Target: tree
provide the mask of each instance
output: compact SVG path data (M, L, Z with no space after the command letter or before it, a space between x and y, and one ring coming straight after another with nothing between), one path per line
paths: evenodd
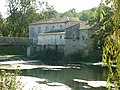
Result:
M0 36L2 36L3 26L3 21L4 21L0 12Z
M68 17L75 17L73 18L77 17L77 13L75 9L73 9L75 8L71 9L66 12L62 14L61 13L61 17L67 16Z
M54 7L49 5L46 1L45 3L44 1L45 7L42 11L42 12L39 13L39 18L38 16L39 20L43 19L47 19L60 17L60 13L58 13L55 9L54 11Z
M106 25L110 25L108 24L112 22L112 29L105 40L103 51L103 57L102 55L103 62L107 64L108 66L109 72L108 81L107 79L108 83L108 88L110 90L111 88L110 84L109 83L113 83L115 87L115 90L119 90L120 86L120 0L105 0L105 1L103 0L103 2L101 2L101 4L106 3L106 5L111 5L111 8L112 14L108 20L106 20ZM116 65L115 66L113 69L112 65ZM101 18L101 20L103 19L105 18ZM104 24L103 28L105 26ZM102 13L101 15L103 15Z
M35 1L37 0L5 0L7 1L8 13L9 16L7 17L6 21L7 25L6 23L7 27L6 25L7 29L8 34L9 32L9 36L19 37L23 36L21 37L26 37L28 34L28 26L30 22L32 22L33 19L34 21L36 17L35 14L36 16Z
M81 21L87 21L92 18L93 14L95 10L95 8L91 8L93 9L85 10L84 10L79 13L78 13L77 17L78 16Z
M102 48L104 44L105 39L109 34L112 30L112 25L113 27L112 20L109 21L109 24L107 24L108 22L107 21L111 16L112 15L111 8L102 3L100 6L101 7L96 8L94 15L91 17L92 18L88 20L88 23L91 25L93 25L100 28L99 30L95 31L94 38L94 45L95 47L93 48L98 49L102 50Z
M87 21L88 20L88 16L83 12L80 17L79 19L82 21Z
M21 37L27 37L28 35L28 30L29 24L37 21L42 19L51 18L57 17L59 15L57 11L54 10L53 6L48 5L48 3L46 2L40 2L39 0L39 4L40 8L38 8L38 4L37 4L36 0L5 0L7 1L8 15L9 15L6 19L5 23L5 27L6 29L4 31L4 36ZM44 3L45 6L41 12L40 10L41 8ZM5 33L6 31L6 35Z

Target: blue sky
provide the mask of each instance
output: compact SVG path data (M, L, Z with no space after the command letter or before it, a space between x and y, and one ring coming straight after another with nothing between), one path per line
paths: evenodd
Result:
M39 0L42 1L46 1L50 4L48 5L53 5L55 10L57 10L57 11L62 13L67 11L73 8L75 8L77 12L79 12L83 10L89 9L93 7L97 7L99 4L101 0ZM0 3L1 3L0 7L0 11L2 14L4 18L6 15L7 9L5 7L5 0L1 0Z

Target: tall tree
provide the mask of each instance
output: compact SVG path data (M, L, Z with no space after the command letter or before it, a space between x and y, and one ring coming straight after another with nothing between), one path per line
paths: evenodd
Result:
M60 17L61 14L59 13L55 10L54 11L54 7L50 5L46 2L44 2L45 7L44 8L39 14L39 18L38 16L39 20L43 19L47 19Z
M99 30L95 31L94 38L94 45L95 47L93 48L98 49L102 49L105 39L111 31L112 29L112 27L113 25L111 20L107 26L107 21L111 16L112 15L111 8L107 6L103 3L99 6L101 7L96 8L96 9L92 17L90 17L92 18L88 20L88 23L91 25L93 25L100 28Z
M35 6L35 1L37 0L5 0L7 1L8 13L9 17L7 19L7 23L6 21L7 25L7 29L9 33L9 36L21 37L22 36L26 37L28 33L28 25L31 21L31 19L35 19L36 10L34 4Z

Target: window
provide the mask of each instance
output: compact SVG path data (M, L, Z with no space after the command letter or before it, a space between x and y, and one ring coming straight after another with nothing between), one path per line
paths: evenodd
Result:
M41 27L38 28L38 33L41 33Z
M34 37L35 36L35 32L33 27L31 28L30 29L30 37Z
M58 50L58 45L55 45L55 50Z
M64 29L63 28L62 24L61 26L60 24L60 30Z
M74 40L75 38L75 34L73 32L72 37Z
M60 39L62 39L62 36L60 34Z
M71 36L71 37L74 41L76 39L76 35L74 31Z
M54 31L55 30L55 26L52 26L51 30Z
M45 30L46 33L48 31L48 27L46 27Z
M46 49L46 45L43 45L44 49Z
M82 37L84 41L84 36L82 36Z

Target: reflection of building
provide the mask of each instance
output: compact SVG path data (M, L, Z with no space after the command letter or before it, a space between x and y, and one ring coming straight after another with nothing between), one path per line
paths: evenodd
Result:
M92 33L93 35L92 31L94 31L89 29L91 28L87 25L86 25L82 22L81 22L78 20L72 19L67 17L65 18L56 19L42 20L38 22L34 23L33 23L29 25L29 38L32 39L33 39L34 45L38 46L37 47L37 50L42 49L57 49L65 52L65 54L68 54L80 51L81 52L82 52L84 56L88 55L89 51L92 47L92 39L90 37Z

